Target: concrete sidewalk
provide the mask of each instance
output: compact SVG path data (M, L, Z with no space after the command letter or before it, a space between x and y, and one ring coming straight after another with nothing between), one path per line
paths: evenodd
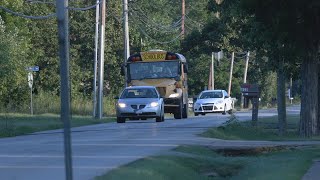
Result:
M310 169L307 172L303 177L302 180L319 180L320 178L320 159L316 159L318 160L314 160L314 162Z

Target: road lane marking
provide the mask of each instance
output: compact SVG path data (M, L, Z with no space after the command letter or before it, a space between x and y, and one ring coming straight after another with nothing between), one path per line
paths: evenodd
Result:
M0 166L0 169L63 169L66 167L64 166ZM78 169L113 169L118 167L115 166L73 166L73 168Z
M74 144L73 142L72 146L129 146L133 147L131 146L142 147L176 147L180 145L176 144L113 144L109 143L111 144L105 143L106 144L102 143L90 143L84 144L86 143L82 144Z
M62 155L14 155L0 154L0 158L64 158L64 156ZM114 155L106 156L83 156L75 155L71 157L78 158L101 158L120 159L125 158L123 159L132 158L143 158L143 156L121 156L117 155L113 156Z

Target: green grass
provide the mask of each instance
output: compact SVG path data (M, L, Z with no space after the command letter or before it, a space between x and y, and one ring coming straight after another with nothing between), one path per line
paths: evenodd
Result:
M42 92L33 95L33 114L45 114L50 113L55 114L59 114L61 108L60 104L61 100L60 97L54 94ZM79 95L70 99L71 106L70 104L72 114L90 116L93 111L93 98L89 97L84 97ZM0 113L22 113L26 114L30 113L30 101L28 100L18 105L15 103L10 103L3 106L0 101ZM111 116L115 115L115 100L112 95L108 95L103 98L103 111L106 116Z
M205 132L201 134L201 136L229 140L277 140L275 141L282 140L320 140L320 136L315 136L310 139L304 139L299 137L298 132L299 116L287 116L287 133L282 136L279 135L278 130L278 122L277 115L273 117L265 118L259 118L257 126L252 126L250 121L248 122L239 122L236 120L223 126L211 128Z
M278 151L265 153L258 155L252 155L232 157L219 154L207 147L193 146L181 146L174 150L182 153L176 155L154 156L138 160L134 162L111 171L103 176L96 177L96 180L102 180L106 179L111 180L120 180L124 179L137 180L147 180L151 179L156 180L163 180L172 179L176 180L213 179L231 179L240 180L244 179L275 180L300 180L311 164L313 159L320 158L320 147L310 147L302 149L286 149Z
M16 114L0 114L0 137L8 137L22 135L26 134L40 131L58 129L63 128L63 123L60 119L60 115L48 114L38 115ZM70 123L72 127L76 127L86 125L96 124L109 122L114 121L114 118L104 118L100 120L87 116L72 116Z

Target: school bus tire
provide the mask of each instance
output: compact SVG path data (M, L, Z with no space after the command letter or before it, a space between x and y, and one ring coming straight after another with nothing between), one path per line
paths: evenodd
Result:
M180 104L178 108L174 114L174 118L177 119L182 119L183 115L183 103L181 98L180 103Z
M182 118L188 118L188 111L187 104L185 104L184 103L183 108Z

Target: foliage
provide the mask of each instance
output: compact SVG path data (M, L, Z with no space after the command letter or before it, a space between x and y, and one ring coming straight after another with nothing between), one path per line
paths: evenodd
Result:
M232 96L240 98L240 86L243 81L244 65L244 53L249 50L253 56L250 57L247 82L260 84L262 88L262 101L268 102L275 94L274 71L276 67L274 62L279 58L278 51L271 53L270 49L279 47L280 41L275 41L280 35L269 32L268 27L259 22L249 12L240 7L245 6L241 0L227 1L192 0L186 1L185 34L183 39L179 35L181 31L181 2L165 0L138 0L129 2L130 53L154 49L162 49L181 53L185 55L189 63L189 95L196 95L208 86L209 70L211 59L211 53L220 50L224 50L224 58L215 64L215 88L227 89L230 67L231 51L236 54L232 83ZM43 20L31 20L15 16L0 10L1 23L0 30L1 43L0 50L1 63L0 82L0 105L12 107L16 106L16 110L27 108L29 91L26 80L27 74L26 67L36 65L40 66L40 72L34 72L34 95L39 97L43 93L57 99L60 93L60 85L57 32L57 23L55 17ZM70 73L72 100L92 99L94 68L95 9L84 11L69 10L70 28ZM124 59L123 54L122 1L107 0L106 23L104 93L107 97L118 94L124 85L124 78L120 74L120 67ZM50 14L55 12L55 4L31 3L19 0L5 0L0 2L0 5L20 13L37 16ZM300 58L292 58L297 54L292 54L289 58L291 63L286 64L288 73L291 72L294 78L300 77L296 67L300 65ZM96 1L72 1L68 4L72 7L86 7L92 4Z

